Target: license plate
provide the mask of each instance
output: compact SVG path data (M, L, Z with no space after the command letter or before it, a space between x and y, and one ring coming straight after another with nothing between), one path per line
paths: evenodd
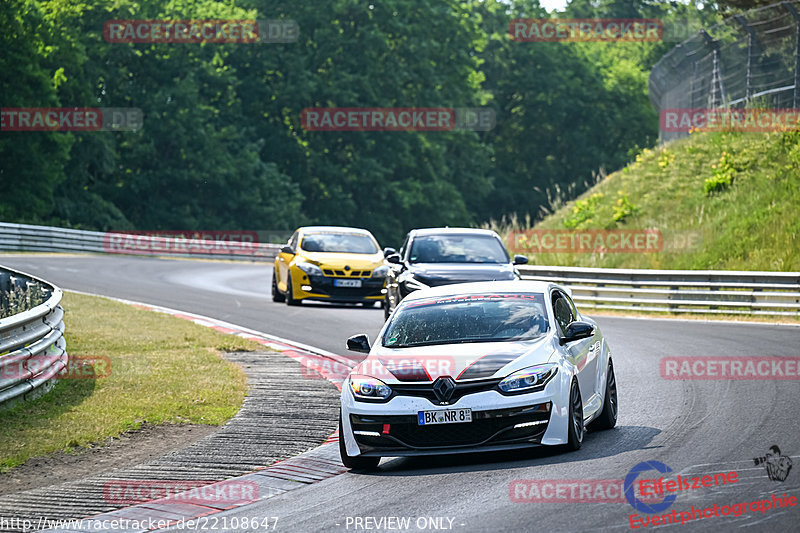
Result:
M357 288L362 287L362 280L358 279L334 279L334 287L355 287Z
M423 411L418 411L418 425L429 425L455 423L466 423L472 421L472 416L471 409L451 409L447 410Z

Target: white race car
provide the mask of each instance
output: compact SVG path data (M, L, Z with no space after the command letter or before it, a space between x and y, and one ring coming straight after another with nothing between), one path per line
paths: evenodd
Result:
M342 387L339 438L342 463L350 469L363 470L376 468L381 457L388 457L504 450L543 445L562 445L570 451L580 448L587 424L599 430L615 427L617 416L617 392L610 350L596 323L578 312L566 290L552 283L529 281L508 281L459 284L415 291L400 304L383 327L374 346L364 334L347 339L347 349L370 354L350 374Z

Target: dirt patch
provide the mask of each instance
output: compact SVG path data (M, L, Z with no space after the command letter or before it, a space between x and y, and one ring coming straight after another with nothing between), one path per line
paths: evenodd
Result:
M59 452L53 455L31 459L24 464L0 474L0 496L61 483L80 480L95 475L143 463L173 451L181 449L219 430L218 426L197 425L191 424L179 425L168 424L164 425L144 425L138 430L130 431L89 448L79 448L73 453Z

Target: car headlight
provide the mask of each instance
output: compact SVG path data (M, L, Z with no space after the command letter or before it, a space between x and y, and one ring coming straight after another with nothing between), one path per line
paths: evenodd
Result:
M374 269L372 273L371 277L376 278L385 278L387 275L389 271L389 267L385 265L381 265Z
M512 374L501 381L498 386L502 392L511 394L529 392L535 389L541 388L557 374L557 366L554 364L542 364L523 369Z
M322 270L319 266L303 261L299 261L295 263L298 268L308 275L322 276L323 274Z
M390 387L378 379L364 376L351 376L349 379L349 386L355 398L363 400L386 400L393 393Z

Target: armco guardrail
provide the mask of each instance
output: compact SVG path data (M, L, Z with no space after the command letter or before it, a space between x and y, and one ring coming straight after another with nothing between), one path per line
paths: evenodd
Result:
M60 304L62 297L62 290L40 279L12 270L0 266L0 297L8 301L16 293L23 291L42 291L46 301L28 310L0 319L0 404L19 398L25 399L37 396L49 390L54 385L59 373L66 367L68 360L65 341L63 335L65 327L63 320L64 312Z
M274 244L175 238L124 233L100 232L0 222L0 250L11 251L50 252L81 252L164 256L268 261L273 260L281 246Z
M800 316L800 272L779 272L664 270L644 270L535 266L519 266L523 278L557 282L570 288L575 302L585 308L620 310L660 311L674 313L695 313Z

